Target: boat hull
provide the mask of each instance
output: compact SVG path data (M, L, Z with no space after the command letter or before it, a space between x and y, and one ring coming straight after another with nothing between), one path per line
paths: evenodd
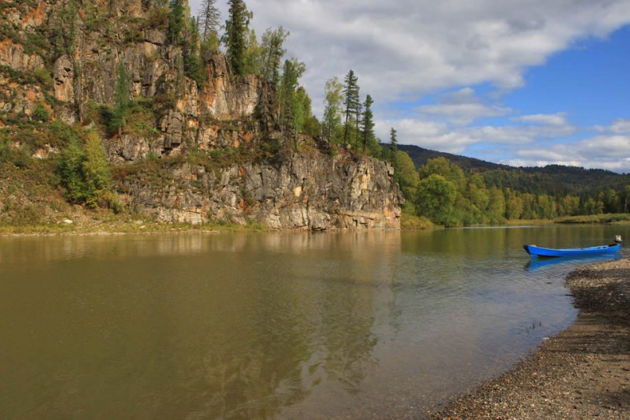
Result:
M618 252L621 248L621 244L616 244L618 245L592 247L588 248L564 249L558 249L544 248L533 245L525 245L524 248L527 253L531 256L544 257L571 257L586 256L608 254L612 254Z

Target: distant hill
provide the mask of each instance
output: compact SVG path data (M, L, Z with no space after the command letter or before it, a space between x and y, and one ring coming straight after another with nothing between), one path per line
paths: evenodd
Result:
M400 150L407 152L417 167L424 165L428 160L440 157L444 157L455 163L466 171L482 173L488 184L504 187L508 187L519 191L537 193L570 193L577 194L594 192L609 188L620 189L630 184L630 174L620 174L610 171L599 169L589 169L557 165L551 165L544 167L514 167L448 153L440 152L411 145L398 145Z
M459 165L462 169L467 170L482 171L498 169L515 169L512 167L485 161L478 159L427 149L412 145L398 145L399 149L406 152L411 158L417 167L423 166L428 160L443 157Z

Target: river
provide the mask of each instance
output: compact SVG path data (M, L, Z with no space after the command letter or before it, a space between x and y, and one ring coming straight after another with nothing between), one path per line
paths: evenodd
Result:
M0 238L0 416L7 419L52 418L353 418L413 416L506 370L532 351L543 339L567 327L577 316L564 284L564 276L581 261L535 266L521 248L525 242L561 248L609 243L619 232L630 239L630 226L545 226L533 227L459 229L413 232L276 233L220 234L197 233L126 236L85 236Z

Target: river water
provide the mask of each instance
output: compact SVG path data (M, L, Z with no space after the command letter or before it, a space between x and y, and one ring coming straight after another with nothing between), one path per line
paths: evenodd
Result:
M497 375L520 360L547 337L567 327L577 316L562 279L570 270L589 261L533 266L522 249L524 242L563 248L608 243L618 232L630 238L630 226L547 226L543 227L458 229L422 232L211 234L200 233L138 236L0 238L0 417L11 419L44 418L188 418L355 418L416 416L428 408Z

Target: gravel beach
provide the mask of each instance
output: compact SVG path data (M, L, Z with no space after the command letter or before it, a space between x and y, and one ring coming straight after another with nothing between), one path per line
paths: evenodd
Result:
M516 367L496 379L485 384L469 395L457 399L438 412L428 413L431 418L440 419L630 419L630 259L593 265L576 270L567 277L567 284L580 311L577 321L565 331L547 340L531 355Z

